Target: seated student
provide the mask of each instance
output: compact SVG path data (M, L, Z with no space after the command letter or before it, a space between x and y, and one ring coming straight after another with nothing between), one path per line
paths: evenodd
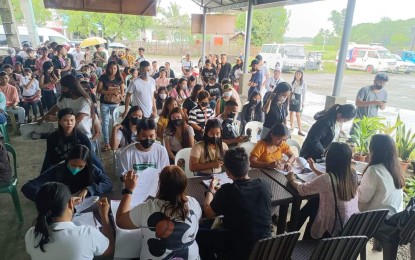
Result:
M8 153L4 145L0 142L0 187L4 187L10 185L10 182L13 174L11 164L8 155Z
M174 164L175 160L175 156L177 152L184 148L194 147L194 131L192 127L188 125L184 119L184 114L181 108L176 107L172 109L170 114L168 123L166 128L164 132L163 143L167 151L169 156L170 164Z
M222 135L223 142L225 142L230 148L235 147L240 143L245 142L249 140L249 136L239 136L236 129L237 123L235 119L237 115L238 111L238 106L237 102L233 100L228 100L230 101L226 101L225 106L224 112L217 117L222 123L222 129L223 137Z
M242 111L240 116L241 118L240 133L243 134L245 133L245 127L247 123L253 121L264 122L264 113L261 108L262 108L262 103L261 98L262 100L260 93L259 93L255 91L251 95L249 99L249 102L243 106ZM250 129L256 133L257 129Z
M215 109L215 113L217 116L223 113L225 109L225 103L230 100L234 100L236 102L235 98L232 95L232 88L230 84L225 84L223 88L223 93L222 97L217 100ZM238 102L237 105L238 107ZM237 110L236 112L238 112Z
M178 104L174 97L168 97L164 103L162 111L161 110L160 116L157 123L157 136L158 140L163 140L163 133L167 125L169 120L169 116L173 108L178 107Z
M224 244L225 252L230 259L237 259L242 260L248 258L253 247L258 240L271 236L271 197L272 197L270 184L261 179L249 179L248 172L249 165L248 156L244 148L236 148L226 152L224 158L224 164L226 172L229 178L233 180L233 184L224 184L215 192L215 181L212 180L208 190L207 190L203 208L206 218L212 218L219 215L223 215L224 228L228 229L228 235ZM203 233L199 232L197 239L200 249L202 259L212 259L208 254L212 254L211 246L213 241L206 241Z
M169 96L175 98L179 105L181 105L184 103L185 99L189 97L190 95L190 93L187 86L187 79L185 78L180 78L178 83L170 92Z
M39 107L41 116L43 116L43 111L42 106L40 101L41 97L41 90L39 87L39 83L37 79L33 75L32 77L32 72L30 68L24 68L24 74L25 76L21 79L21 83L23 88L22 94L23 98L21 102L22 107L25 109L25 113L27 118L27 122L37 121L37 111ZM31 106L34 118L32 121L29 115L29 110Z
M162 145L155 143L156 135L156 125L155 120L143 118L137 125L137 136L136 143L131 144L123 149L119 155L119 161L120 165L118 174L121 176L125 175L128 171L133 170L136 172L142 171L148 168L161 169L169 165L168 153Z
M131 209L132 194L139 181L140 181L131 169L124 177L124 182L125 188L122 192L123 196L116 214L116 222L117 226L123 229L136 229L141 228L142 236L140 259L199 259L199 253L198 246L195 240L199 227L199 223L202 213L199 203L192 197L186 195L187 178L184 172L177 166L166 166L161 172L159 176L159 189L155 199L150 199L138 205ZM170 227L170 229L164 229L164 227Z
M209 93L206 91L202 91L197 94L198 106L197 106L191 110L189 114L189 118L188 122L190 126L194 129L195 135L195 140L197 141L201 141L204 133L206 123L209 119L213 118L214 114L213 110L209 107Z
M315 120L317 120L312 126L303 144L300 152L300 156L307 159L311 158L311 159L315 160L322 159L325 149L334 141L336 136L339 136L340 132L340 127L337 125L352 120L356 115L356 110L353 104L348 104L340 105L336 104L331 107L323 111L317 113L314 117Z
M238 107L241 108L242 108L242 105L238 91L234 88L232 86L231 82L229 78L225 78L220 82L222 89L225 89L225 85L231 85L232 98L238 103Z
M49 169L38 177L29 181L23 185L21 190L26 197L34 202L37 193L44 183L53 181L65 184L69 189L71 193L83 199L88 196L99 196L112 190L112 182L100 169L93 165L90 150L84 145L76 144L68 154L67 159L63 162Z
M120 124L116 124L113 128L112 133L111 142L110 142L112 150L116 150L120 148L124 148L134 142L135 142L137 133L137 124L139 120L143 118L143 113L141 109L137 106L131 107L126 116Z
M351 167L352 151L348 144L334 142L327 151L326 160L326 173L318 173L319 176L310 182L302 183L297 181L293 172L288 173L287 178L292 186L298 191L301 196L305 196L319 193L319 199L318 213L315 207L308 207L307 210L302 209L300 213L300 226L304 223L306 217L310 216L309 223L305 232L303 240L310 237L314 239L338 235L341 231L348 220L353 214L359 212L358 206L357 187L358 189L357 177L352 171Z
M191 110L197 106L197 94L203 90L203 87L199 84L198 84L193 87L191 94L184 102L182 106L183 111L185 115L185 120L188 121L188 117Z
M36 206L38 213L34 227L30 228L25 236L26 251L30 256L32 260L78 259L94 259L94 256L109 256L113 253L114 247L114 239L112 227L109 218L110 205L105 197L98 200L99 212L101 219L102 233L94 227L86 225L77 226L72 221L77 200L71 196L71 191L63 184L55 182L49 182L42 186L36 196Z
M157 115L161 115L160 114L163 108L165 102L168 96L168 93L166 87L159 87L156 94L155 101L156 101Z
M210 95L209 100L210 107L214 110L216 106L216 100L218 100L222 95L222 88L220 84L218 83L216 83L216 78L215 76L211 76L208 83L205 87L205 91L209 92Z
M189 165L190 170L195 173L199 176L209 176L216 173L222 173L223 160L224 152L228 150L228 146L222 140L222 125L218 119L211 119L207 121L202 141L197 143L192 147Z
M6 99L6 112L9 112L13 114L17 114L18 116L18 123L20 124L24 124L25 122L25 111L23 107L18 106L19 102L19 97L18 92L16 87L9 84L9 79L10 79L6 72L2 71L4 72L0 72L0 90L4 95Z
M252 151L250 155L250 163L251 167L256 168L274 168L287 171L291 170L291 166L295 158L295 157L288 144L285 142L288 138L288 130L284 124L278 123L271 128L266 137L258 142ZM282 161L283 155L289 156L287 161Z
M6 105L6 98L4 94L0 91L0 124L3 124L7 122L7 118Z

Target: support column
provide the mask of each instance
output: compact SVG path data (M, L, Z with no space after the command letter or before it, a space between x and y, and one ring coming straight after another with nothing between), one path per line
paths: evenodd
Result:
M33 6L32 4L32 0L20 0L20 5L24 18L28 31L30 41L33 47L37 47L40 46L39 36L38 35L37 28L34 16Z
M4 30L7 41L8 46L11 47L16 47L20 48L20 43L19 36L17 32L17 27L15 23L14 22L14 18L13 14L11 10L11 4L10 0L0 0L0 14L3 25Z
M201 66L204 66L205 62L206 50L206 22L207 8L205 7L203 7L203 12L202 29L202 59Z
M251 37L252 25L253 5L253 0L249 0L249 3L247 13L246 29L245 36L245 42L244 61L244 65L243 72L244 74L248 72L249 61L250 47Z

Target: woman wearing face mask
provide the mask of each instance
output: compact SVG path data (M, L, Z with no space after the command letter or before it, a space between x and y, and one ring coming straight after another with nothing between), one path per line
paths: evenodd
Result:
M74 215L75 207L80 199L72 197L71 192L64 184L56 182L50 182L42 186L36 196L35 202L38 213L34 226L29 229L25 237L26 250L32 260L72 259L85 259L92 260L96 256L110 256L114 249L114 232L108 216L110 207L107 198L102 198L98 201L99 213L101 219L102 229L102 233L94 227L86 225L76 225L71 221Z
M157 123L157 138L161 141L163 137L163 133L167 125L169 120L169 116L173 108L178 107L178 104L174 97L168 97L166 100L165 104L164 102L163 110L161 111L159 119Z
M187 79L185 78L180 78L180 79L177 86L171 90L170 94L170 98L171 97L175 98L180 105L184 102L184 100L190 96L189 92L187 88Z
M134 142L135 142L137 133L137 124L139 120L143 118L143 113L138 106L132 106L127 115L121 123L122 124L117 124L113 127L111 141L111 149L116 150L127 146Z
M48 182L59 182L65 184L69 189L72 194L81 198L81 200L88 196L100 196L105 193L111 191L112 187L112 182L100 169L93 165L90 150L85 145L77 144L69 152L66 160L43 173L38 177L29 181L25 184L23 186L21 190L26 197L34 202L37 193L42 186L44 184Z
M265 95L264 100L266 100L265 104L262 109L265 114L265 118L261 135L262 139L266 137L272 126L278 123L282 123L286 125L287 121L288 109L288 98L290 94L291 90L291 86L285 82L280 82L275 88L273 92L269 92Z
M56 90L55 85L59 82L60 78L59 78L58 74L55 73L53 65L51 61L47 61L43 63L41 76L40 74L39 86L41 89L42 98L41 99L43 105L49 110L56 104L56 98L55 94Z
M253 121L264 122L264 112L260 109L262 108L262 104L261 100L262 100L260 93L257 92L253 92L250 97L248 104L245 104L242 109L241 115L241 119L240 134L244 134L245 132L245 125L249 122ZM257 129L250 129L255 131Z
M188 123L194 129L195 133L195 140L197 141L201 141L203 137L205 126L208 120L214 117L214 113L212 109L210 108L209 104L209 100L210 94L206 91L202 91L197 94L198 105L190 111Z
M166 88L167 87L159 87L157 91L156 98L156 103L157 113L159 116L163 108L165 102L168 96L168 92Z
M192 147L189 165L190 170L195 173L199 176L211 176L212 174L219 173L223 172L222 165L223 167L223 159L224 153L228 150L228 146L222 140L222 125L218 119L209 119L206 124L206 128L203 136L203 140L199 142Z
M235 100L235 97L234 99L232 93L233 91L232 86L229 84L225 84L223 87L223 92L222 97L217 100L215 110L215 114L218 115L222 114L225 109L225 103L230 100L232 99Z
M169 83L169 78L167 78L167 73L164 67L160 67L159 72L159 77L155 80L156 84L157 89L158 88L162 87L166 87Z
M354 106L350 104L341 105L335 104L330 108L326 110L320 112L315 115L313 119L317 120L312 126L303 144L302 148L300 152L300 156L307 159L312 158L310 159L316 160L321 159L327 147L338 137L340 132L340 128L339 124L352 120L356 115L356 110Z
M191 110L197 106L197 96L199 92L203 90L203 89L202 85L198 84L196 84L193 88L193 89L190 96L185 100L182 106L183 111L185 116L184 120L188 121L188 116Z
M169 156L170 164L174 164L175 155L176 155L178 151L184 148L194 147L194 131L192 127L188 125L184 119L184 114L181 108L176 107L172 109L170 114L168 123L164 133L163 143L167 151Z
M304 80L304 72L301 70L297 70L295 73L294 78L292 82L292 91L289 103L290 119L291 129L294 129L294 113L296 116L298 128L298 134L301 136L305 136L305 135L302 131L301 117L301 113L304 107L306 93L307 91L307 85Z
M196 86L197 82L197 78L195 76L191 75L188 79L187 86L188 93L192 93L194 87Z
M291 166L295 158L295 157L289 146L286 142L288 138L288 131L285 125L281 123L277 123L271 128L266 137L259 141L258 142L252 151L250 155L250 163L251 167L256 168L266 168L277 169L287 171L291 170ZM288 157L288 161L283 161L283 155L286 155Z

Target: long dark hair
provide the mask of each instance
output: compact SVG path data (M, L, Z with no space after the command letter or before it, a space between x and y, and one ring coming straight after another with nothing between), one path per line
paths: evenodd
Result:
M342 105L338 104L335 104L329 108L319 112L314 115L314 120L327 119L336 120L337 114L341 114L342 118L349 119L353 119L356 115L356 109L354 105L350 104L346 104Z
M163 107L163 105L166 100L168 96L168 91L166 87L159 87L157 91L156 98L156 108L158 109L162 109ZM161 96L159 96L162 91L165 91L166 95L166 99L164 100L159 97Z
M302 85L304 80L303 81L304 75L304 71L300 69L299 69L295 71L292 83L291 82L292 86L295 82L296 80L296 73L301 73L300 85Z
M278 102L278 97L279 95L288 91L291 91L292 89L290 84L286 82L281 82L275 87L274 92L276 94L274 99L272 101L273 103ZM287 100L282 104L286 106L288 105L288 99L289 101L288 97Z
M172 114L177 113L181 114L183 122L183 130L181 134L181 142L182 148L186 148L190 147L190 142L189 137L188 126L185 120L184 119L184 114L181 108L179 107L174 107L170 113L168 123L165 130L165 134L170 136L174 136L176 132L176 127L174 123L171 119Z
M399 162L397 153L397 149L395 143L391 137L387 135L381 134L377 134L372 137L371 142L369 147L370 155L369 162L363 173L365 173L369 166L380 164L383 164L393 178L395 189L402 189L405 185L402 169Z
M216 145L219 150L219 154L222 159L224 155L222 140L222 126L221 122L217 119L208 119L206 123L203 138L205 158L207 159L209 158L209 154L208 145L209 145L208 138L208 132L213 128L217 128L221 129L221 135L217 144Z
M174 102L175 100L176 102L175 98L171 97L167 97L165 102L164 102L162 110L160 114L160 117L162 117L162 116L166 118L168 118L170 112L168 106Z
M68 153L68 155L66 161L66 165L70 160L75 159L80 159L86 162L86 164L84 168L81 172L74 176L69 175L65 175L64 182L65 183L70 183L75 179L80 182L78 186L83 184L85 188L86 187L94 182L93 177L94 172L94 168L92 160L91 152L87 146L79 144L76 144Z
M78 97L84 97L91 105L91 101L90 97L84 89L77 78L71 75L67 75L63 77L62 77L60 81L60 84L64 87L68 88L71 93ZM63 95L58 99L61 100L64 98Z
M48 72L48 70L53 67L54 67L52 62L51 61L48 61L44 62L42 66L42 71L43 69L42 73L44 77L44 83L49 83L51 80L51 74L55 72L54 71L53 69L51 73Z
M261 107L262 109L262 97L260 93L256 91L252 92L249 98L249 103L246 105L250 108L253 108L255 112L256 116L257 115L262 113ZM253 98L258 95L260 96L260 100L258 104L253 107ZM251 120L256 120L253 118L251 118Z
M355 197L358 186L357 177L353 173L351 168L352 150L348 144L342 143L333 142L327 152L326 159L326 169L327 173L336 175L337 180L337 195L339 199L345 201L349 201Z
M172 218L177 218L184 221L189 212L189 208L187 204L188 200L185 193L187 185L187 178L185 174L181 168L177 166L166 166L161 172L159 176L159 189L157 194L157 198L166 201L161 208L161 211L164 212L167 217Z
M261 140L269 144L272 142L272 136L282 137L283 136L288 136L289 134L289 132L287 128L284 124L280 123L278 123L273 126L272 127L268 133L268 134Z
M198 101L197 100L197 95L199 91L203 89L203 86L200 84L196 84L193 89L189 98L194 102Z
M63 128L59 123L58 125L58 130L57 130L59 138L58 139L57 146L59 151L65 151L65 146L68 144L63 141L68 139L65 135ZM82 134L82 132L75 126L74 126L69 142L71 145L71 147L78 143L78 135ZM76 116L72 108L62 108L58 113L58 120L60 121L64 116L69 115L73 115L76 121Z
M110 67L115 65L117 67L117 71L115 75L115 79L117 79L124 83L124 80L121 74L118 64L115 61L111 60L113 61L109 61L106 67L105 74L105 75L108 79L109 81L110 79Z
M142 111L140 107L138 106L135 106L131 107L126 116L121 123L122 127L121 132L122 132L127 144L131 144L132 142L132 132L130 126L130 120L131 114L137 111Z
M68 187L64 184L56 182L48 182L43 185L39 190L36 195L35 202L38 213L37 218L35 222L34 234L36 239L40 237L39 243L34 248L40 247L41 252L46 252L44 246L49 243L53 241L49 232L49 225L53 223L53 218L62 216L63 212L64 213L68 203L71 199L71 193Z

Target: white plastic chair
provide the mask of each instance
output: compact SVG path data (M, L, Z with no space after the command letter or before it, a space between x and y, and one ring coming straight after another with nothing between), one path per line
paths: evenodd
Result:
M295 147L297 149L298 153L299 156L301 149L301 148L300 144L295 140L293 139L289 139L285 142L291 147Z
M250 142L255 143L257 142L260 136L260 133L259 134L257 133L262 131L263 127L263 123L258 121L249 121L245 126L245 135L247 135L247 130L250 129L251 129L251 135Z
M118 124L122 122L121 114L125 111L125 106L119 106L115 108L112 115L113 125Z
M243 143L242 143L238 146L245 149L247 154L248 154L248 157L254 148L256 144L257 143L249 142L245 142Z
M187 178L193 178L195 177L193 173L193 172L190 171L189 161L190 161L191 148L184 148L177 152L177 153L175 157L175 165L178 165L178 161L182 158L185 162L185 171Z

